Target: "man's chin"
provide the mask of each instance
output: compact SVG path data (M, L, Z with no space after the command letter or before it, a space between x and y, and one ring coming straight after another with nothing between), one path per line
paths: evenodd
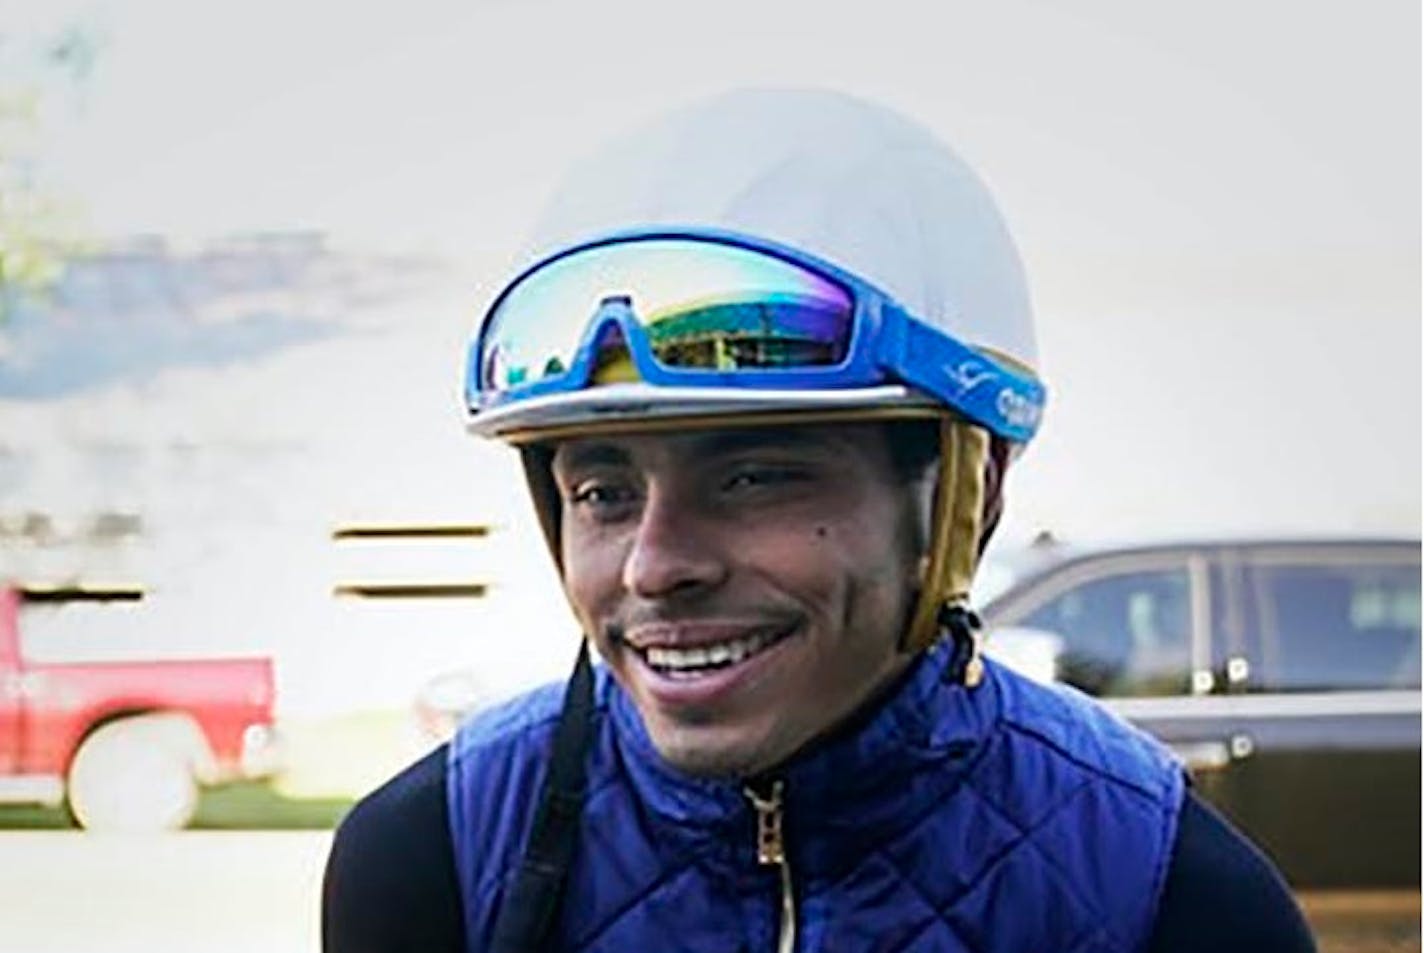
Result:
M778 758L764 745L745 740L719 739L688 737L702 732L684 729L669 733L650 732L654 746L666 764L680 773L700 779L713 780L735 780L761 774L784 758Z

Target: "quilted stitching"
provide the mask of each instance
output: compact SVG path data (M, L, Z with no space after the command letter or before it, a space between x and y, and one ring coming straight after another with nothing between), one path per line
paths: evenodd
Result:
M1013 824L1012 819L1003 814L987 799L970 785L963 787L964 796L974 798L1006 824L1015 828L1018 836L1003 849L987 857L983 866L969 878L962 891L947 899L931 897L913 875L897 866L893 858L894 844L876 852L894 871L935 913L940 922L952 931L956 941L967 950L975 951L980 948L967 940L963 926L956 927L953 917L954 910L979 889L987 889L998 871L1015 861L1021 850L1034 850L1043 853L1033 839L1036 828L1023 829ZM1075 892L1070 881L1047 854L1042 854L1059 877L1059 887L1073 897L1080 909L1089 912L1083 919L1083 932L1094 929L1091 905ZM1071 798L1038 820L1038 827L1046 825L1071 806ZM919 836L922 824L917 824L915 829L905 832L898 840L912 840ZM1076 790L1087 789L1086 783ZM925 932L932 928L931 924L926 926Z
M647 865L642 871L628 868L629 837L614 826L600 821L599 813L591 809L587 814L585 839L580 848L589 857L597 858L596 872L586 863L579 865L582 872L594 874L580 881L576 876L569 888L574 894L588 897L591 888L612 885L631 894L601 904L595 896L583 901L590 908L607 910L606 916L585 925L571 940L577 949L595 945L603 935L617 926L620 920L649 896L685 874L693 865L691 857L660 871L657 865ZM652 879L642 883L650 874L655 874Z
M676 909L688 904L675 896L680 888L696 893L706 888L706 880L695 876L705 858L694 851L697 840L669 837L665 819L655 816L643 799L628 796L628 770L608 719L603 720L598 747L606 754L601 763L608 774L608 789L621 793L621 797L588 801L584 814L583 838L569 886L570 895L579 896L579 917L566 917L566 926L575 923L566 945L573 950L619 949L617 936L626 929L629 918L648 917L655 935L676 935L687 926L656 914L659 909ZM630 856L630 848L642 852Z
M1170 759L1110 720L1079 718L1076 700L1010 682L1003 711L981 739L973 759L952 776L942 760L902 787L877 792L876 822L894 822L894 830L856 829L845 805L825 819L788 817L800 915L798 949L820 953L1042 953L1128 953L1149 927L1161 867L1175 813ZM594 783L564 913L564 948L587 953L672 949L701 953L762 949L776 908L775 876L753 864L749 844L734 851L712 830L676 830L646 799L664 796L652 772L633 772L606 718L595 757ZM484 856L505 856L525 835L515 827L480 831L478 825L503 816L511 794L490 800L477 799L478 782L492 777L528 785L548 732L548 719L528 716L503 716L503 724L518 727L494 744L465 746L464 824L475 826ZM467 892L467 923L486 924L499 890ZM1111 844L1082 836L1084 825L1097 824ZM818 842L798 848L796 835L810 829ZM491 874L490 866L465 856L466 865ZM1065 733L1075 724L1084 737Z
M659 877L644 888L621 902L609 918L597 924L589 931L573 937L569 942L571 949L584 950L596 948L607 935L616 931L625 920L636 911L648 909L647 899L659 892L667 892L674 888L678 881L692 873L692 864L686 864ZM681 925L662 921L656 935L670 936L677 933ZM655 916L655 921L664 919Z

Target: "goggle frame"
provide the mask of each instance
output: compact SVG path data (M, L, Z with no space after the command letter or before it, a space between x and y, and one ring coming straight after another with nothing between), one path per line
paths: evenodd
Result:
M972 348L915 316L875 285L829 262L786 245L734 232L716 229L659 227L616 231L567 247L530 265L505 286L486 311L468 350L465 383L466 408L473 421L479 414L532 398L585 391L595 377L601 349L616 330L640 378L658 387L822 391L903 383L919 390L996 435L1014 443L1027 443L1037 431L1047 393L1039 379L993 354ZM772 256L848 293L850 331L843 358L835 364L798 367L718 369L669 366L658 360L648 331L627 301L610 297L596 303L566 369L530 381L500 388L484 388L482 379L487 337L503 305L524 283L555 262L605 247L661 239L730 247Z

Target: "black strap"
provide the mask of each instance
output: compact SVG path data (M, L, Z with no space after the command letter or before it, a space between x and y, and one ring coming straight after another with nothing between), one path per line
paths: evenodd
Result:
M594 706L593 676L586 638L581 641L575 667L567 685L548 770L524 857L499 911L493 933L491 953L540 953L557 914L577 838L578 826L586 794L586 754L592 742Z
M951 648L942 679L947 684L965 684L969 665L973 659L976 649L976 632L982 629L982 623L978 615L966 607L958 604L950 604L941 608L938 617L939 624L951 641Z

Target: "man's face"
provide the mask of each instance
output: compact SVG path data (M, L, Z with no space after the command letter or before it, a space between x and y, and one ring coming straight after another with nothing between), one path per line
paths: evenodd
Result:
M638 709L653 743L670 764L693 775L746 776L767 770L846 717L909 661L896 648L918 583L914 495L896 477L883 430L873 424L772 429L736 429L568 440L556 446L552 471L563 501L562 546L565 588L579 619Z

